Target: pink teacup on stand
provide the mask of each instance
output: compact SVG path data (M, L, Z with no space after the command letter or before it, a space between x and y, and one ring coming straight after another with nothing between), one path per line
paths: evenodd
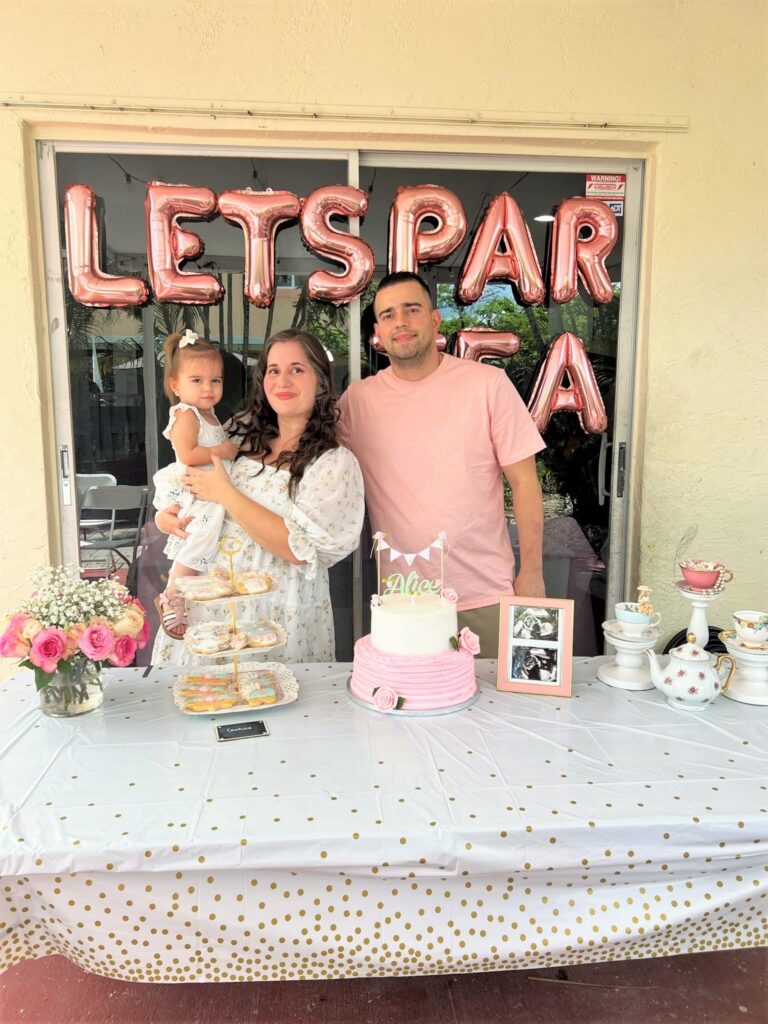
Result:
M733 572L718 562L690 559L681 562L680 567L684 579L691 588L703 590L718 587L733 579Z

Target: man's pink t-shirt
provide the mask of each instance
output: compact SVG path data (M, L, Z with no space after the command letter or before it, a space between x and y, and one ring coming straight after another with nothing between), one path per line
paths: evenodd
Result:
M361 465L372 528L386 534L387 542L402 553L420 552L445 530L448 550L445 560L445 584L459 593L459 609L489 606L513 591L514 561L503 509L503 480L500 468L524 460L545 446L520 396L502 369L445 355L437 369L428 378L413 382L397 378L390 367L349 387L340 400L340 442L353 451ZM390 564L387 552L382 552L381 573L416 571L422 576L437 578L440 574L439 551L433 550L430 563L418 558L410 569L401 561Z

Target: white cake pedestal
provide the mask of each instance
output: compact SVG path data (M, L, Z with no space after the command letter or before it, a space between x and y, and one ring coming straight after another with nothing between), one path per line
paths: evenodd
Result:
M692 604L692 611L687 633L695 635L695 642L704 649L709 641L709 628L707 616L707 606L720 598L721 593L697 593L691 590L679 588L680 595Z
M650 635L646 637L620 638L604 628L603 632L608 643L616 649L616 655L613 661L600 665L597 669L597 677L603 682L615 688L636 691L653 689L654 685L651 679L649 659L644 652L653 647L659 636L658 630L652 628L647 631Z
M768 650L748 650L736 638L732 638L726 633L720 633L720 638L736 662L736 669L727 688L722 695L737 702L764 706L768 705Z

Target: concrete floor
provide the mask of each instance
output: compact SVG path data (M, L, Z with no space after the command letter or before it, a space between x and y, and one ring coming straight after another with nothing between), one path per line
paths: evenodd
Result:
M544 970L399 979L352 979L343 981L154 985L120 982L86 973L60 956L21 963L0 977L0 1024L176 1024L348 1024L517 1024L759 1024L768 1024L768 949L754 949Z

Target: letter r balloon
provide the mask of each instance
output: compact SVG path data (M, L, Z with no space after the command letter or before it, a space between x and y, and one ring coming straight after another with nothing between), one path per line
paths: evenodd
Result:
M553 239L551 263L551 296L557 304L567 303L576 296L578 289L577 272L584 285L596 302L603 304L610 302L613 297L611 281L604 262L614 248L618 235L618 227L615 214L605 203L595 199L576 197L562 201L557 210L553 227ZM591 228L591 236L585 240L578 237L583 227Z

